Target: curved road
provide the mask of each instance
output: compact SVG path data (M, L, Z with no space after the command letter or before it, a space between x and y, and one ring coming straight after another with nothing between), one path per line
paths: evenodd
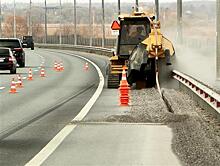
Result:
M171 147L172 139L172 132L170 128L164 125L159 124L117 123L111 123L105 122L105 118L114 115L122 115L130 111L130 107L118 107L118 89L104 89L98 100L95 99L100 92L103 84L103 79L100 73L98 74L95 68L90 63L88 71L83 70L86 61L72 55L80 55L89 59L96 63L105 75L108 67L108 58L92 54L60 50L48 50L38 49L34 51L26 50L28 67L17 70L23 77L27 77L28 69L31 68L34 72L34 80L30 81L24 80L24 88L18 90L19 92L15 94L8 94L11 78L16 75L10 75L5 72L1 72L0 77L1 82L0 87L5 87L0 93L0 166L25 165L72 165L176 165L181 165L178 159L172 151ZM63 61L65 69L63 72L57 72L53 70L54 60L59 61ZM44 64L46 68L46 78L39 77L39 65ZM82 110L90 111L83 120L80 115L85 115ZM83 108L91 108L91 111ZM93 106L92 102L96 102Z
M26 50L26 58L27 68L18 68L18 73L23 77L24 88L18 89L18 93L14 94L8 94L11 80L16 75L11 75L4 71L0 71L0 87L3 88L0 92L0 136L1 140L0 145L0 165L24 165L46 145L61 129L75 117L91 97L95 91L99 82L99 78L95 69L89 63L89 68L88 72L83 69L85 61L79 58L69 55L67 55L61 51L51 51L39 49L34 50L36 51ZM94 56L90 57L89 55L81 53L76 54L82 54L96 63L104 73L108 64L108 58L102 57L97 58ZM65 70L62 72L58 72L53 70L54 61L63 61ZM39 67L44 64L46 71L46 78L39 77ZM33 72L33 81L26 80L27 74L30 67Z

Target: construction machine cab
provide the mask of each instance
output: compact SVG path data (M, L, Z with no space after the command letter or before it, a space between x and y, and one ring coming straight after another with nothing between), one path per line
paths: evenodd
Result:
M150 32L150 22L148 18L149 17L139 16L134 16L136 15L128 17L119 16L120 26L121 27L119 31L118 42L118 44L116 54L120 57L118 58L129 59L129 57L134 48L146 38L147 38Z

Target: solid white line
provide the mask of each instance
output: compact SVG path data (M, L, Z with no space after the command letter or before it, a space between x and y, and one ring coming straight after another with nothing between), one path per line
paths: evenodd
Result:
M22 77L23 81L24 80L28 77Z
M28 162L25 166L36 166L40 165L48 158L51 153L52 155L52 152L56 150L56 149L63 141L73 130L76 126L77 125L67 125L44 147L33 159Z
M0 91L1 90L5 89L5 87L0 87Z
M46 145L43 149L28 162L25 166L37 166L42 164L56 149L63 141L74 129L77 125L73 124L68 124ZM104 85L104 78L102 73L99 67L93 62L86 58L77 55L73 55L79 58L83 59L91 63L96 69L98 73L100 80L98 87L92 97L82 109L79 113L72 121L81 121L87 114L96 101L100 95L103 89Z
M96 69L98 73L99 77L100 80L99 85L96 91L92 97L89 101L83 108L79 113L72 121L81 121L87 114L91 108L98 98L102 91L104 86L104 77L102 73L100 68L93 62L86 58L78 56L79 55L73 55L76 56L85 60L92 64Z
M40 70L37 69L33 71L37 72Z

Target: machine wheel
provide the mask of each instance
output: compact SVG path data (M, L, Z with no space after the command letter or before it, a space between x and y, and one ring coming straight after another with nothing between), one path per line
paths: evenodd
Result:
M31 50L34 50L34 44L31 45Z
M21 62L20 62L19 66L21 67L25 67L25 62L23 61Z
M108 77L107 87L110 88L118 88L120 83L120 78L118 74L109 74Z
M156 84L156 68L155 59L151 59L149 63L150 63L149 66L150 64L150 69L151 70L147 71L147 75L146 86L149 87L154 87Z
M10 71L10 74L16 74L16 68L12 68Z

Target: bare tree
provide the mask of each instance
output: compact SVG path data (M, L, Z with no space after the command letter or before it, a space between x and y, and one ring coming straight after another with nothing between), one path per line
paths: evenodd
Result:
M16 16L16 31L17 37L22 37L23 35L27 35L28 31L28 28L27 23L25 18L20 16ZM13 16L11 15L9 16L7 16L5 20L6 20L5 23L3 30L3 33L5 37L12 37L13 35Z
M62 33L65 37L66 36L74 34L73 29L73 25L69 24L64 24L62 27ZM60 29L57 28L56 33L55 31L55 35L59 35Z
M66 35L72 35L73 33L73 26L69 24L65 24L62 29L63 33L61 34Z
M34 22L33 24L32 22L33 30L32 28L32 33L33 37L42 37L44 34L44 29L42 24Z

